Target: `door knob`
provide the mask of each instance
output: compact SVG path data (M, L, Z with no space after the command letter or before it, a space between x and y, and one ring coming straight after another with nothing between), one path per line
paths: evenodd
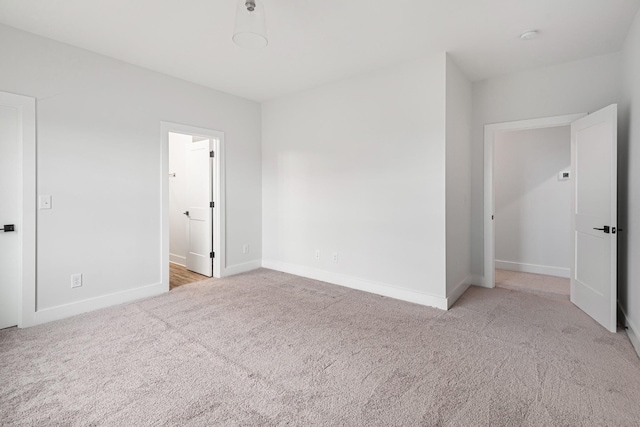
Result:
M604 231L607 234L611 233L610 232L610 227L608 226L603 226L603 228L594 228L594 230Z
M189 211L185 211L183 214L187 216L189 216Z
M4 225L3 228L0 228L0 231L8 232L12 232L15 231L15 227L14 224L7 224L9 225Z

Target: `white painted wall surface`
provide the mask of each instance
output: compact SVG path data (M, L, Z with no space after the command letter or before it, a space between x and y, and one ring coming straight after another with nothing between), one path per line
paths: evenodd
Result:
M570 272L570 222L571 180L559 180L559 172L571 170L571 130L569 126L547 128L498 133L494 145L495 250L496 268L568 277Z
M188 144L192 143L193 137L189 135L185 135L176 133L169 133L168 143L169 159L169 173L176 176L169 176L169 203L170 261L186 266L187 244L187 217L183 214L187 209L186 193L187 189L186 170L186 151Z
M484 192L483 188L484 160L483 155L484 145L484 125L489 124L578 113L593 112L607 105L619 102L621 96L622 58L621 54L611 54L508 75L473 83L473 92L472 162L471 166L472 198L471 204L472 232L471 248L472 258L472 272L481 278L484 274L483 262L484 258L483 214Z
M470 279L470 227L471 223L470 212L471 184L470 178L471 148L472 86L470 82L448 55L447 57L446 72L446 236L447 296L455 300L464 290Z
M443 299L446 295L445 278L445 54L362 75L263 104L263 256L265 266L290 271L376 292L382 289L408 291L413 295ZM333 252L338 253L338 263L332 261ZM320 259L314 258L315 250L320 250Z
M624 62L624 96L621 110L619 156L619 226L625 230L618 235L619 248L618 296L630 327L630 335L638 353L640 354L640 263L640 225L638 221L640 217L640 13L638 13L627 38L623 52Z
M261 106L257 103L219 92L8 27L0 25L0 90L37 97L38 193L52 195L52 210L38 212L37 311L62 306L62 315L69 311L62 305L84 302L86 307L96 307L95 300L112 294L131 292L132 296L145 294L135 291L159 284L161 273L160 235L161 217L160 120L224 131L226 144L226 193L227 267L261 258ZM83 272L84 285L80 288L70 289L70 275ZM242 243L251 243L252 251L249 255L242 255Z

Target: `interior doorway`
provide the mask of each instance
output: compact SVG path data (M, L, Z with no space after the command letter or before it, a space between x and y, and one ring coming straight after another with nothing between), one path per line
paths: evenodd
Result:
M570 233L567 237L570 247L570 301L611 332L616 332L617 236L618 232L617 213L617 104L612 104L590 114L571 115L485 125L484 154L484 287L496 287L496 268L494 153L496 139L504 132L557 127L571 125L571 169L568 173L571 182Z
M213 252L213 209L215 202L213 192L213 158L209 157L214 148L211 139L196 135L169 132L169 215L170 231L169 253L170 261L170 290L182 285L211 278L215 260L210 256Z
M495 286L568 300L570 295L570 261L571 159L571 126L558 126L499 132L494 139L494 162L493 166L495 211L494 227L495 239Z
M177 124L161 122L163 153L163 178L163 231L162 235L163 259L163 282L169 290L187 284L213 277L220 278L224 271L224 145L224 134L218 131Z
M496 263L495 218L495 184L494 180L495 146L496 140L503 135L515 132L545 129L569 126L577 120L587 115L585 114L575 114L571 115L553 117L485 125L484 148L484 245L484 286L491 288L496 287ZM565 237L570 240L570 234Z

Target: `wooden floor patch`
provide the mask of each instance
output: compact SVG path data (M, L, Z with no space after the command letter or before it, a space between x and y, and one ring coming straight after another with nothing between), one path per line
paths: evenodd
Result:
M180 286L191 283L207 279L210 277L204 276L186 269L186 267L176 264L170 262L170 290Z

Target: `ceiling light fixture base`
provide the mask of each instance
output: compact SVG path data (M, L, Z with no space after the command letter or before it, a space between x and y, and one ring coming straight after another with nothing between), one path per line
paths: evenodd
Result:
M520 37L521 40L529 40L537 38L539 35L539 31L537 30L530 30L521 34Z
M266 31L266 23L264 9L261 0L237 0L237 5L235 27L234 33L232 39L238 46L249 49L258 49L266 47L268 43Z

